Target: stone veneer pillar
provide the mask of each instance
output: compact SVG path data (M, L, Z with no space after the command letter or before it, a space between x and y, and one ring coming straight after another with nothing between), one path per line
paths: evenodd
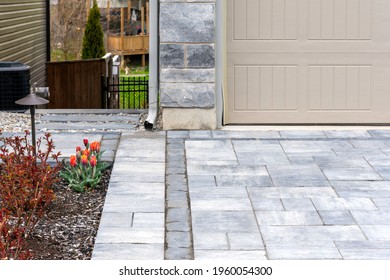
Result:
M216 13L215 0L160 0L160 100L162 108L164 129L170 130L175 129L216 129L215 93L215 23Z

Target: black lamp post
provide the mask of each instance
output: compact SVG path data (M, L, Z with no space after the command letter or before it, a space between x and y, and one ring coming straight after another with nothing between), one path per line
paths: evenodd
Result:
M34 155L36 155L36 141L35 120L35 106L40 105L44 105L49 103L49 101L36 95L34 90L33 92L29 94L25 97L14 102L19 105L29 106L30 107L32 135L32 142L34 149Z

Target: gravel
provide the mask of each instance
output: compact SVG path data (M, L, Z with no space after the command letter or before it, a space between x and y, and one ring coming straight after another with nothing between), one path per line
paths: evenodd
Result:
M31 130L31 118L29 113L20 113L8 112L0 111L0 129L4 132L19 133L25 130ZM36 113L35 120L35 124L41 124L42 129L37 129L38 132L49 132L53 133L70 132L81 132L80 130L63 130L63 127L66 126L67 122L62 122L64 123L57 122L62 129L61 130L51 129L44 128L44 124L49 122L43 121L44 114ZM98 132L103 132L94 128L94 123L102 124L106 123L108 128L103 130L106 132L124 132L129 130L118 129L114 129L109 125L114 123L112 122L83 122L83 126L82 132L91 133ZM139 115L139 120L137 123L133 123L134 125L134 130L139 131L143 131L144 129L143 123L147 116L147 113L143 113ZM162 122L161 109L156 126L156 130L162 130ZM124 116L128 116L131 120L130 116L134 116L134 114L128 114L120 113L118 114L110 114L108 115ZM74 114L81 116L90 116L94 114ZM63 115L61 114L49 114L52 115ZM120 121L114 122L119 123Z
M26 113L21 113L1 112L0 110L0 130L3 130L3 132L22 132L25 130L31 130L31 119L30 114ZM36 114L36 123L40 122L41 115L40 114Z

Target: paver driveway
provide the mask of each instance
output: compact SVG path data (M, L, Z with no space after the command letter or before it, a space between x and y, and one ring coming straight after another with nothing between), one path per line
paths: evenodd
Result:
M134 146L123 142L127 136L122 134L116 160L112 180L113 194L118 187L122 192L129 192L128 197L137 193L136 200L132 200L140 209L127 205L121 213L113 197L107 197L111 213L104 213L94 255L97 260L116 257L139 259L359 259L390 259L390 130L317 131L176 131L152 133L147 135L151 144L144 147L152 154L134 154L135 150L125 150ZM135 227L120 231L120 235L111 234L112 222L117 218L123 221L123 217L153 217L153 222L142 224L142 232ZM127 170L135 161L148 163L148 169L138 168L136 173L143 178L135 181L142 183L143 188L135 188L137 184L126 182ZM161 176L165 177L165 200L150 199L156 194L152 182L163 183ZM141 148L145 136L134 136ZM165 169L160 165L165 154ZM153 161L158 168L151 172ZM157 192L162 195L162 188Z

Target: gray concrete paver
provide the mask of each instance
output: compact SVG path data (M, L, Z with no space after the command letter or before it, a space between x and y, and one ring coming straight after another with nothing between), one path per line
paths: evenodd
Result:
M266 254L265 250L247 250L249 251L241 250L195 250L195 259L198 260L211 260L209 259L216 260L230 260L234 261L239 260L266 260Z
M315 210L315 208L310 198L283 198L282 201L283 205L286 210L291 211L295 210L295 211L299 210L302 211L306 211Z
M257 219L260 226L265 225L285 226L314 225L324 225L320 217L316 211L255 211Z
M314 243L295 242L285 243L271 243L267 244L267 248L268 258L272 260L335 260L342 259L342 255L340 253L338 249L333 242L329 241L317 241Z
M354 218L351 214L350 211L344 210L330 210L324 211L326 210L322 210L318 211L325 225L355 225L356 223Z
M348 260L390 260L390 242L376 241L339 241L334 243L335 244L343 257L343 259Z
M389 241L390 243L390 225L385 225L377 224L375 225L362 225L360 226L365 235L367 236L368 240L375 241Z
M264 240L266 244L271 243L276 243L281 242L281 243L304 242L308 240L315 242L316 241L338 241L361 240L366 240L365 236L358 226L354 225L338 226L272 226L265 225L260 227Z
M155 144L155 150L143 155L137 150L154 142L147 138L146 142L136 141L132 143L133 136L123 136L116 155L117 166L109 190L115 200L107 200L108 211L102 218L103 224L94 255L95 259L103 259L115 252L123 256L124 248L136 248L138 242L146 242L145 251L139 253L139 260L154 251L159 259L219 259L223 260L246 259L390 259L390 190L389 159L390 151L389 132L357 130L336 131L329 131L177 131L167 132L167 155L157 152L165 147L165 140ZM130 177L125 171L137 157L148 169L157 168L143 180ZM165 181L168 206L165 210L157 205L162 202L156 196L164 197L160 188ZM149 210L145 212L137 203L130 200L129 195L140 202L142 194L149 205ZM162 220L166 213L164 229L171 233L163 240L161 232ZM136 168L131 175L139 177L142 173L142 168ZM114 247L121 241L127 242L122 248ZM118 215L119 210L128 212L131 217L123 213ZM133 209L122 201L132 202ZM159 175L163 169L168 172L163 176ZM171 245L164 251L164 242ZM101 242L112 239L114 244ZM112 233L103 231L108 229L112 226ZM193 237L193 244L190 244L190 233ZM166 136L159 134L160 140ZM169 164L162 168L166 160ZM124 198L115 197L123 194ZM188 197L191 204L186 204ZM193 245L193 252L188 246ZM123 225L115 227L115 223ZM142 183L141 187L134 186Z

